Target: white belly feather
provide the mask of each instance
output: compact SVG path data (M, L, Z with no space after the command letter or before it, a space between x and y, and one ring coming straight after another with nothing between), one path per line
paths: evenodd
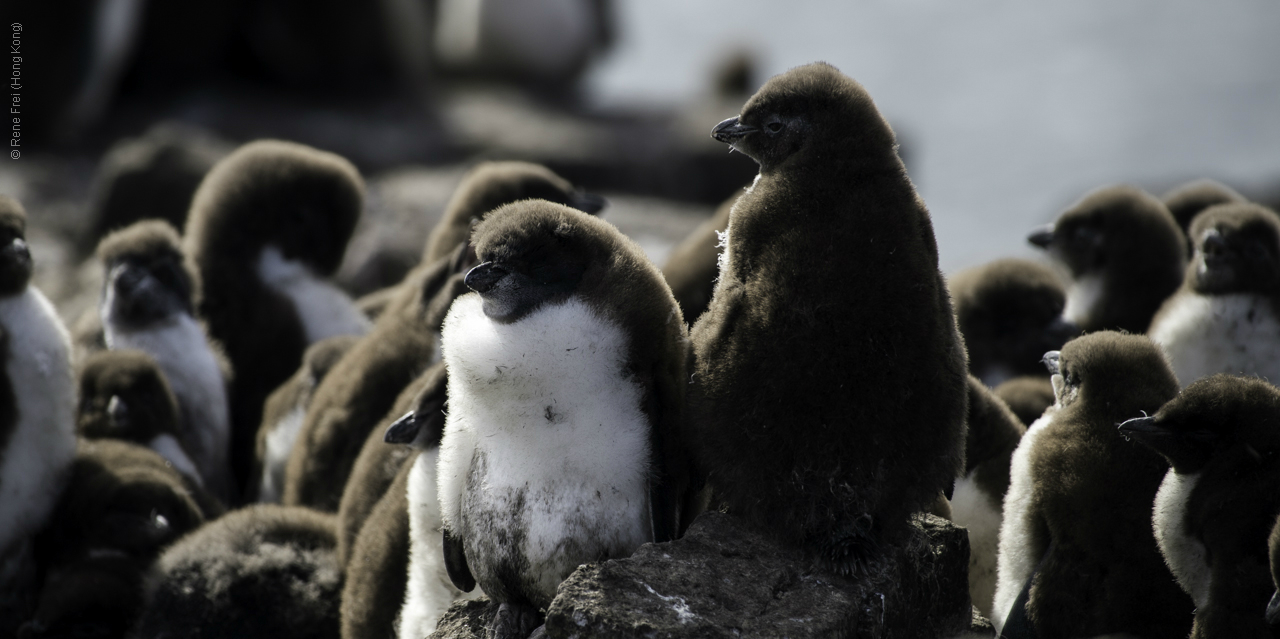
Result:
M277 247L269 245L263 249L258 262L258 273L264 283L286 297L291 301L304 328L308 345L336 335L365 335L372 324L367 317L355 304L348 295L325 279L317 276L303 263L285 258Z
M1227 373L1257 376L1275 383L1280 382L1280 323L1268 299L1252 294L1238 294L1207 296L1183 291L1171 300L1149 332L1151 339L1162 346L1180 383L1185 386L1202 377L1218 373Z

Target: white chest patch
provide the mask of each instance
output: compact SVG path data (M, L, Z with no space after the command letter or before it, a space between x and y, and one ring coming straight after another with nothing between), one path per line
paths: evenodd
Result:
M33 533L42 525L58 499L75 452L74 417L76 390L71 366L69 335L49 301L35 287L28 287L24 292L0 299L0 324L7 336L8 358L3 364L16 404L16 425L0 453L0 556L13 543Z
M1156 495L1153 510L1153 524L1155 536L1163 557L1180 585L1191 597L1198 608L1203 608L1208 602L1211 573L1205 546L1186 529L1187 504L1199 478L1198 474L1180 475L1169 469Z
M281 503L287 463L304 421L306 411L303 405L296 405L270 429L266 437L265 452L258 501L265 503Z
M1087 325L1091 317L1095 314L1096 308L1103 296L1104 290L1104 283L1100 275L1093 275L1083 277L1072 282L1067 288L1065 305L1062 316L1067 320L1079 325Z
M628 556L641 544L651 540L647 490L649 466L648 421L640 409L642 389L624 370L628 342L622 331L575 297L562 304L545 306L513 324L494 323L482 313L480 296L471 293L455 300L442 330L444 358L449 370L449 405L439 464L439 496L444 524L463 538L469 564L480 585L493 596L503 588L519 588L538 605L547 605L560 581L580 564L606 557ZM517 584L500 582L497 571L513 565L522 566Z
M358 308L348 295L326 280L316 275L305 264L285 258L277 247L269 245L263 249L259 259L257 271L264 283L290 300L303 324L308 344L336 335L365 335L371 326L370 320Z
M1202 377L1218 373L1254 375L1275 383L1280 382L1280 318L1276 317L1269 301L1259 295L1239 294L1208 296L1183 292L1177 295L1149 332L1151 339L1162 346L1180 383L1185 386Z
M1010 486L1004 500L997 563L997 580L991 614L991 620L999 632L1025 582L1032 575L1046 548L1034 543L1034 516L1031 505L1034 483L1031 460L1031 453L1038 437L1051 427L1058 408L1054 406L1046 410L1045 414L1030 426L1012 456Z
M104 333L107 345L112 349L134 349L146 352L158 363L179 403L181 422L179 436L182 446L198 469L204 484L224 499L231 496L229 459L230 433L229 408L225 381L205 334L199 323L187 313L178 313L161 323L139 330L123 331L104 313Z
M955 523L968 529L970 549L969 570L969 587L973 605L985 616L990 617L997 581L997 570L998 544L1002 519L1002 496L992 496L982 490L971 474L956 482L951 502L952 510L952 519Z

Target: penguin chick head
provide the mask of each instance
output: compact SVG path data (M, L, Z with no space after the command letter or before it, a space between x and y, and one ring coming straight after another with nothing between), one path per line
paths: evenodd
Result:
M7 296L22 292L26 288L33 271L32 259L25 239L26 217L25 209L17 200L7 196L0 196L0 296Z
M1184 232L1188 232L1195 217L1201 212L1213 205L1247 201L1239 193L1224 184L1211 179L1199 179L1180 185L1162 195L1161 199Z
M1132 419L1121 424L1119 432L1148 446L1165 457L1179 474L1199 473L1212 464L1235 476L1255 474L1274 464L1280 451L1280 391L1270 384L1257 378L1218 374L1198 380L1190 385L1151 416Z
M1089 193L1061 214L1053 224L1036 230L1028 237L1028 241L1045 250L1076 279L1116 269L1149 270L1173 263L1179 271L1186 262L1185 241L1167 208L1155 197L1135 187L1121 185L1101 188Z
M245 144L216 164L202 182L193 198L185 233L188 250L202 264L204 254L233 255L249 264L268 243L279 248L284 258L305 263L319 275L329 276L338 268L362 210L365 184L353 164L340 156L295 143L273 140L263 140Z
M826 163L839 163L844 169L861 164L876 166L898 166L894 134L862 86L829 64L819 62L792 69L769 80L744 105L739 116L725 120L712 129L712 137L758 161L762 175L788 163L801 163L807 160Z
M542 165L524 162L481 162L464 177L447 206L440 222L431 232L424 254L423 263L431 263L450 253L457 246L467 241L474 226L480 222L487 213L505 204L527 199L541 199L569 206L589 214L597 214L607 206L607 201L602 197L584 192Z
M436 365L425 374L421 386L414 399L412 409L392 423L385 432L384 441L388 443L412 445L417 448L425 448L438 445L442 438L445 421L444 410L446 396L447 376L445 367L442 363Z
M194 314L193 303L200 283L194 266L185 258L177 231L164 220L146 220L112 233L99 242L97 255L104 267L105 277L103 293L104 316L110 322L136 327L163 320L177 313Z
M163 434L175 434L178 430L179 410L176 398L158 365L152 357L143 351L123 349L96 352L87 358L80 373L80 399L76 419L77 435L91 439L113 438L148 445L154 437Z
M1106 423L1108 419L1123 418L1140 414L1144 411L1153 412L1178 392L1178 383L1160 348L1146 336L1126 334L1112 331L1101 331L1077 338L1067 343L1061 350L1045 354L1045 363L1051 375L1058 408L1089 412L1099 417L1090 423Z
M1196 217L1189 232L1195 247L1187 277L1192 289L1203 294L1223 294L1244 292L1273 294L1280 289L1280 216L1263 206L1249 203L1236 203L1212 206Z

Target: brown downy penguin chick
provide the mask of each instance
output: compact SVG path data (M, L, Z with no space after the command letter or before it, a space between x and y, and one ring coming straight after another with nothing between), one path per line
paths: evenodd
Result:
M1001 525L1004 497L1008 488L1011 458L1026 428L1003 402L975 377L970 374L965 459L965 472L956 483L951 500L952 521L968 529L970 550L969 567L969 585L972 604L986 617L990 617L997 579L998 539Z
M150 564L165 547L222 513L222 506L155 452L130 442L105 439L79 441L71 476L48 526L37 536L36 545L45 578L40 590L40 603L35 615L17 635L22 638L124 636L141 612L143 576Z
M219 162L203 180L194 197L184 236L184 248L203 280L196 307L213 337L222 343L236 372L231 391L232 465L236 481L244 486L253 467L254 443L266 397L298 369L307 345L334 335L364 333L368 322L349 298L326 280L337 269L361 211L364 188L360 175L351 164L339 156L297 144L268 140L246 144Z
M610 224L563 205L529 199L490 212L471 238L481 263L468 273L465 283L477 293L456 299L444 324L442 350L448 373L446 430L439 450L438 479L425 468L408 480L412 537L434 528L413 523L418 503L431 504L424 492L437 479L445 561L451 581L465 593L478 585L501 606L490 628L495 637L528 637L562 581L583 562L628 556L644 542L673 540L682 525L679 508L686 484L680 439L686 382L687 330L670 290L642 249Z
M1004 382L992 389L994 394L1003 401L1024 425L1029 425L1038 419L1055 401L1054 392L1049 378L1037 375L1033 376L1028 375L1014 378Z
M694 366L690 401L697 464L721 505L836 572L847 576L879 559L881 546L904 542L911 513L929 508L963 471L968 366L937 257L931 221L896 152L894 134L862 86L825 63L815 63L773 77L744 106L740 116L718 124L711 135L760 163L760 175L733 207L712 304L693 327Z
M219 346L213 343L195 314L194 302L200 288L200 276L185 258L177 232L167 222L148 219L111 234L100 242L97 255L104 268L104 286L100 306L105 342L110 349L138 349L155 359L175 396L180 410L179 441L197 467L205 487L229 505L239 500L230 465L231 427L227 392L229 372Z
M403 464L390 485L368 514L348 552L341 606L342 639L361 639L397 636L401 610L406 602L408 575L406 566L410 565L410 528L407 490L409 474L414 470L416 455L411 455Z
M1170 578L1151 527L1151 506L1168 466L1161 457L1137 442L1126 441L1115 429L1125 419L1153 413L1178 393L1177 383L1158 347L1146 337L1103 331L1069 341L1061 351L1045 354L1058 402L1027 430L1013 456L999 544L998 579L992 622L1006 639L1025 637L1086 637L1126 632L1151 639L1186 637L1192 623L1192 602Z
M338 638L342 571L336 560L333 516L308 509L256 503L230 513L192 533L165 550L147 575L144 608L133 635L141 639L182 636L193 639L236 637L247 639L289 637L319 639Z
M75 450L74 424L75 384L72 371L69 336L50 301L30 283L33 264L25 239L26 213L19 201L0 195L0 625L0 632L8 632L22 619L35 586L30 538L47 520L65 483Z
M76 431L79 436L90 440L111 439L131 442L155 451L186 477L203 487L203 477L180 440L180 415L177 401L156 361L143 351L125 349L103 351L91 355L82 366L79 381L79 402L76 418Z
M663 274L679 304L683 315L688 322L695 322L707 308L712 298L718 272L718 263L722 236L728 227L730 212L733 205L741 194L735 194L720 205L711 218L699 225L688 237L675 247L663 268Z
M1228 203L1240 203L1248 201L1232 188L1215 180L1209 179L1198 179L1180 185L1163 194L1161 199L1175 219L1179 226L1188 236L1188 250L1194 251L1195 244L1190 235L1190 228L1194 219L1199 213L1212 206Z
M321 340L307 347L300 369L268 397L264 407L262 424L257 435L255 450L256 469L254 476L259 478L256 483L256 494L250 492L245 495L249 500L267 503L279 503L282 497L287 463L292 449L319 384L333 367L359 340L358 336L340 335Z
M1194 382L1152 416L1128 420L1120 426L1120 432L1154 449L1172 464L1156 496L1153 521L1157 541L1167 563L1179 583L1195 602L1195 619L1191 639L1222 637L1268 639L1274 636L1265 619L1268 602L1274 590L1269 568L1267 539L1280 506L1280 390L1262 380L1226 375L1216 375Z
M1163 347L1180 382L1185 386L1200 378L1217 373L1252 375L1280 383L1280 216L1259 204L1244 203L1212 206L1197 217L1190 230L1196 248L1182 287L1164 303L1152 322L1147 334Z
M999 260L961 271L949 279L948 283L957 322L968 352L970 372L991 388L1017 376L1036 375L1046 378L1041 360L1045 352L1059 349L1069 339L1079 334L1079 328L1062 317L1066 299L1063 284L1051 268L1034 261L1010 258Z
M1069 279L1064 317L1085 332L1120 330L1136 333L1143 333L1161 304L1180 287L1187 261L1185 238L1167 208L1155 197L1135 187L1121 185L1101 188L1089 193L1059 216L1055 222L1032 233L1028 238L1031 243L1047 251L1050 257L1064 269Z

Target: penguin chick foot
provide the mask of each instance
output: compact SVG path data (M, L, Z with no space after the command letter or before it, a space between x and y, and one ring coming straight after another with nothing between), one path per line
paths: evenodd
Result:
M486 639L529 639L535 630L542 628L543 620L542 616L537 609L529 605L509 603L501 603L486 634Z
M819 559L825 568L843 577L854 577L866 573L878 551L878 544L872 533L873 518L865 512L839 528L832 530L829 538L821 542L819 548Z

